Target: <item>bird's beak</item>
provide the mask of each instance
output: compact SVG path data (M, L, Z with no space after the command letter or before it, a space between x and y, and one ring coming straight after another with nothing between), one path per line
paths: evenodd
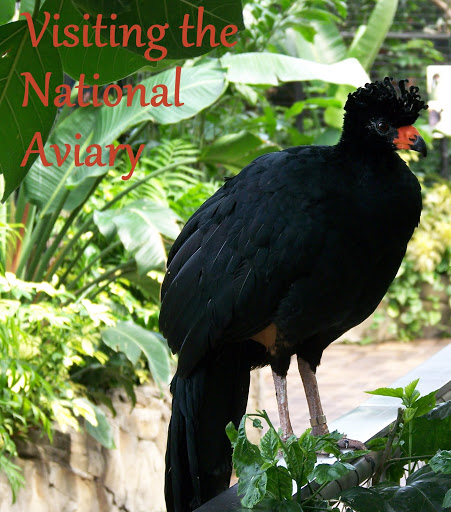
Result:
M416 128L410 125L398 128L398 132L397 137L394 138L393 142L398 149L403 149L414 150L420 152L425 158L427 154L427 149L426 144L424 140L421 136Z

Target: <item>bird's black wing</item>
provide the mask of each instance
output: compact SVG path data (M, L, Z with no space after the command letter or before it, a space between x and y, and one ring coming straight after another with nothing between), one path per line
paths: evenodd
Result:
M188 221L170 252L167 274L162 287L162 304L160 318L160 327L172 350L179 353L178 375L187 376L208 351L223 342L230 342L250 337L269 325L278 304L292 282L303 273L309 273L321 243L324 230L315 229L316 221L321 209L321 197L324 193L324 183L314 177L324 174L316 171L325 163L317 147L303 150L299 148L259 157L238 175L224 184Z

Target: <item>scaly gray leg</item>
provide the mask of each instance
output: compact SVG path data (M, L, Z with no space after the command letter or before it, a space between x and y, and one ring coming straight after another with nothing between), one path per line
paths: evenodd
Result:
M309 419L312 426L312 435L320 435L327 434L329 431L327 425L327 421L322 409L316 377L309 364L304 360L298 356L298 367L303 383L308 406L311 418Z
M289 415L288 404L287 390L287 386L286 377L282 377L278 375L273 371L273 377L276 394L277 403L280 422L283 434L283 439L286 440L292 435L293 435L293 431Z

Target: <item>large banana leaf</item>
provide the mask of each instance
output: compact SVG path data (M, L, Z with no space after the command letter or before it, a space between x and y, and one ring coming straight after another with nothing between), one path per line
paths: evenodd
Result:
M369 71L380 49L393 21L398 5L398 0L378 0L373 10L366 26L360 27L348 51L347 56L357 58L364 68Z
M144 34L143 38L146 42L146 33L150 26L169 24L161 41L156 43L162 45L167 51L166 59L191 58L209 52L212 48L208 31L203 39L202 44L198 44L196 35L199 24L199 8L204 7L202 24L203 28L210 24L214 25L216 32L216 44L219 40L220 33L227 25L235 25L239 29L243 29L242 9L241 0L209 0L205 2L198 0L191 1L181 0L161 0L149 2L149 0L108 0L108 2L102 2L101 12L105 15L102 24L108 27L114 24L118 26L125 25L129 26L138 25L142 28ZM93 17L99 13L99 0L72 0L80 11L89 13ZM189 15L189 24L196 28L188 31L187 38L188 46L183 44L182 33L179 27L183 24L185 15ZM137 47L135 39L131 36L128 46L130 50L142 55L148 50L148 46ZM151 51L150 57L159 58L162 54L159 49ZM109 16L112 12L117 14L117 19L113 22ZM157 28L151 36L157 37L159 33ZM233 42L232 38L227 42Z
M358 87L368 81L368 75L356 59L347 59L330 65L306 60L285 55L269 53L246 53L242 54L228 54L221 59L221 64L227 68L227 79L231 82L250 84L258 84L277 85L281 82L313 80L322 80L329 83L353 85Z
M157 384L165 384L168 382L170 375L169 354L163 338L160 334L146 330L138 325L131 321L118 322L116 326L106 329L102 334L102 338L105 344L117 351L122 351L133 364L137 363L142 353L146 356L152 377Z
M143 121L148 121L166 124L175 123L195 115L218 99L223 93L225 86L224 71L210 66L199 66L190 68L183 68L181 72L180 99L185 105L177 107L153 106L142 107L139 102L139 95L136 95L131 106L127 106L126 97L117 107L81 107L64 119L54 130L45 148L49 161L55 162L55 155L51 145L57 143L62 155L66 152L65 144L79 143L85 151L88 144L97 143L106 152L105 146L111 144L122 134ZM26 179L27 199L50 213L55 210L67 188L72 189L63 207L70 212L85 199L95 178L106 174L110 166L74 167L73 151L64 164L60 166L45 167L40 159L36 161ZM145 88L147 102L152 94L152 89L160 84L165 84L169 90L168 99L170 103L174 102L176 71L173 69L156 75L141 82ZM81 133L82 137L78 142L75 138L75 133ZM87 154L81 151L81 161ZM102 162L107 162L109 158L104 156Z
M93 45L86 47L79 43L74 47L60 46L59 51L65 72L77 81L82 73L86 75L85 84L103 84L110 83L129 75L142 67L150 65L150 62L140 55L122 47L111 47L110 45L100 48L95 43L95 34L92 30L87 41ZM40 11L38 21L44 22L44 12L57 13L61 16L58 21L61 27L71 25L81 26L85 22L81 13L75 8L71 0L46 0ZM99 78L95 81L92 75L99 73Z
M200 159L205 162L223 165L230 171L236 173L260 155L271 152L281 150L279 146L263 140L256 135L249 132L242 131L237 133L224 135L205 147Z
M13 18L15 11L15 0L3 0L0 4L0 24L3 24L7 22Z
M45 208L47 213L53 213L67 191L66 185L70 176L75 173L81 172L81 168L76 168L74 162L73 151L62 166L54 165L46 168L39 157L34 164L25 179L24 183L27 200L43 209ZM91 142L93 133L97 120L98 114L93 107L78 108L60 123L52 133L44 148L45 154L50 162L55 163L55 153L50 146L55 144L60 148L61 154L65 154L65 144L72 144L77 143L85 147ZM86 168L84 186L71 191L63 207L70 211L80 204L89 192L91 184L97 176L106 174L108 167ZM74 139L76 133L82 134L82 138L78 140Z
M324 23L315 22L314 27L316 32L313 44L314 52L317 61L329 64L341 61L351 56L347 54L347 48L336 24L331 21Z
M110 237L117 233L126 250L133 255L136 261L139 275L144 275L151 270L158 269L163 269L166 261L166 253L161 234L173 240L178 236L180 229L177 223L179 219L172 210L146 200L141 200L129 204L124 208L119 210L115 209L94 213L94 220L102 234L106 237Z
M56 113L56 107L52 104L56 95L55 87L62 82L62 68L57 49L53 46L51 36L46 33L42 38L39 45L35 48L31 46L30 32L25 21L19 21L0 26L0 173L4 175L5 185L3 200L7 198L16 187L20 184L36 158L36 153L30 154L27 163L23 162L27 150L36 132L40 133L45 142L53 123ZM21 74L25 72L29 72L42 90L44 90L46 73L50 73L48 106L44 105L30 86L28 106L23 106L25 94L25 79Z

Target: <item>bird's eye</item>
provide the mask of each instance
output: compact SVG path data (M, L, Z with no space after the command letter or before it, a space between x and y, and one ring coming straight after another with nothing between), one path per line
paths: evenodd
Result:
M377 129L381 134L385 134L390 130L390 126L387 122L383 121L378 121L376 127L377 125Z

